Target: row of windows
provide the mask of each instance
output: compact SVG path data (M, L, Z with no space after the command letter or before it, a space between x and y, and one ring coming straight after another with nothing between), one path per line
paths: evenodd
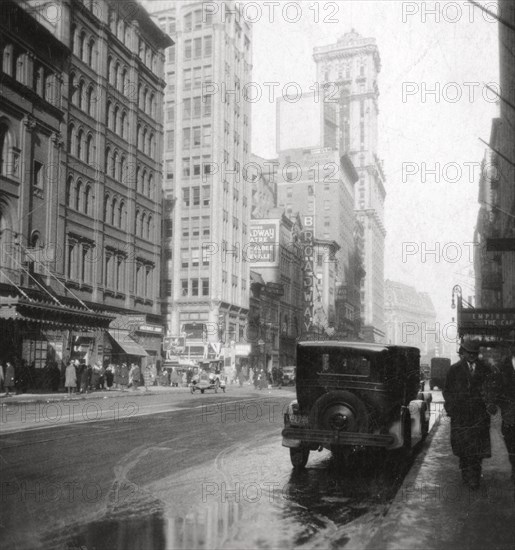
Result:
M114 132L119 136L126 140L128 139L129 124L128 123L128 115L126 110L122 110L119 106L108 100L107 104L106 115L107 118L106 121L107 128Z
M183 22L183 31L189 32L193 30L197 30L202 29L203 25L208 26L212 24L212 18L213 14L207 9L206 9L203 14L203 10L197 10L184 15Z
M185 150L202 146L207 147L212 145L211 134L211 125L201 127L199 126L191 128L183 128L183 149Z
M206 186L183 187L182 192L182 199L184 207L197 206L201 206L206 207L210 205L211 195L211 187L208 185ZM201 194L201 189L202 191L202 197Z
M193 238L202 236L204 238L210 236L210 222L208 217L203 217L201 223L199 217L192 217L190 222L190 218L182 218L181 223L181 236L184 238L194 237ZM191 240L197 240L196 238ZM170 231L170 236L172 236Z
M143 127L138 123L137 132L137 148L142 152L151 158L155 160L156 152L156 138L153 132L148 129L147 127Z
M193 58L209 57L212 53L212 35L207 35L209 36L200 37L193 39L186 40L184 44L184 60L189 60Z
M87 133L81 128L76 128L72 122L68 128L68 152L77 158L87 163L93 163L96 157L96 148L94 144L94 139L92 133Z
M200 157L189 157L182 159L182 176L185 178L193 177L208 176L212 171L212 165L209 161L209 157L203 157L203 161L201 165Z
M209 288L209 279L181 279L181 295L185 297L186 296L190 296L194 297L199 296L209 296L210 291ZM171 287L170 289L170 293L168 293L168 286L167 288L167 296L171 296Z
M74 23L71 30L71 41L73 54L95 71L97 68L97 52L95 39L87 34L85 30L78 28Z
M183 74L183 90L186 91L202 88L207 89L209 85L214 86L212 79L212 67L207 65L204 69L204 75L202 75L202 67L196 67L192 69L184 69ZM169 89L170 93L174 90Z
M94 246L88 241L69 237L67 255L66 274L69 279L90 285L93 281L93 267L96 263ZM125 293L127 289L127 255L119 251L109 250L105 252L102 282L106 289L112 289L119 293ZM138 297L152 298L154 271L153 265L137 262L135 266L135 292Z
M202 116L206 117L211 116L212 108L212 95L204 95L202 98L199 96L192 98L185 98L183 101L183 119L188 120Z
M94 207L93 184L89 183L83 183L79 177L75 182L73 176L69 176L67 181L66 190L66 196L65 198L67 207L91 216L94 214Z
M13 46L13 44L1 44L2 70L3 73L14 78L20 83L31 88L41 97L50 103L54 104L58 104L58 80L56 76L52 71L40 64L32 61L31 56L25 51Z

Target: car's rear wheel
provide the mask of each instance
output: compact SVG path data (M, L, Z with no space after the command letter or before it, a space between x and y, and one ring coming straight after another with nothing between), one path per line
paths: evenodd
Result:
M204 395L204 391L206 390L202 389L200 390L202 395L203 393Z
M300 470L304 469L308 461L309 457L309 450L303 447L298 448L290 448L290 457L292 465L295 470Z

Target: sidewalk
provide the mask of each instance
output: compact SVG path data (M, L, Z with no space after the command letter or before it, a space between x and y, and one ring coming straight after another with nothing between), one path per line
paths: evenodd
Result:
M428 448L419 455L403 483L382 522L380 527L367 546L367 550L485 550L513 550L515 546L515 509L514 486L510 478L511 468L501 432L501 419L500 414L493 418L491 428L492 458L483 461L483 475L480 489L475 492L463 484L457 458L452 453L450 445L450 420L443 412L426 444Z
M144 385L135 389L120 390L118 389L90 391L87 393L72 393L69 399L68 393L62 390L55 392L50 392L32 393L30 392L17 394L11 393L10 397L0 393L0 404L33 403L41 403L58 402L66 400L77 400L106 398L131 395L152 395L164 393L186 393L190 391L188 387L152 386L146 392Z
M172 394L190 394L190 387L150 386L146 392L144 386L141 386L136 389L121 390L117 389L91 391L87 393L72 393L71 398L68 398L68 394L63 389L58 392L24 393L17 394L11 393L9 397L2 393L0 395L0 406L24 403L47 403L67 401L75 401L89 399L98 399L118 397L123 396L127 397L140 396L147 396L171 393ZM226 389L227 393L241 392L250 391L259 394L259 390L256 390L253 385L245 384L242 387L237 384L229 384ZM277 391L280 389L287 390L291 387L281 387L283 388L274 387L270 390ZM222 395L225 393L219 390L218 394ZM271 391L267 389L262 391L266 392Z

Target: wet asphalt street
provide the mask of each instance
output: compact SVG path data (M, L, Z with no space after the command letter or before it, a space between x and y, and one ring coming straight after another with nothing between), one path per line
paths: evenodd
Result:
M356 464L354 471L346 471L326 452L312 452L306 471L293 475L287 449L281 447L282 410L294 395L289 389L256 392L248 388L236 388L225 394L191 395L185 392L169 395L129 395L101 400L84 412L85 401L78 401L72 418L69 404L63 403L46 410L47 420L39 418L33 403L22 424L23 407L10 406L11 416L2 425L4 432L0 437L0 459L1 519L0 547L8 549L48 548L92 550L250 548L355 548L372 533L402 481L409 465L394 459L373 466Z

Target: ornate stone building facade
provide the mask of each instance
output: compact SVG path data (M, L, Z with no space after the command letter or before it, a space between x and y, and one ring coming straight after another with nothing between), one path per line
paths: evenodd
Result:
M155 363L160 358L162 334L159 276L160 259L162 104L164 49L173 42L158 29L141 6L136 11L117 1L64 0L53 4L58 17L43 3L29 1L18 3L2 1L0 129L2 185L0 191L2 255L0 259L1 295L1 316L9 331L5 343L12 358L42 367L47 360L64 361L71 357L100 362L130 357L137 362L142 356Z

